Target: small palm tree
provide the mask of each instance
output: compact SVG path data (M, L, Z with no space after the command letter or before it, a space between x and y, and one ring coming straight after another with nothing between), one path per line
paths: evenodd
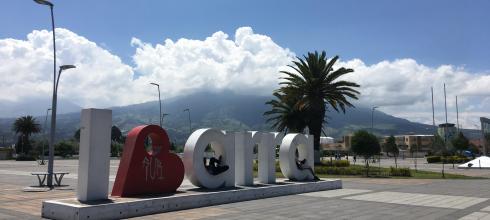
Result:
M276 128L280 132L286 132L299 133L303 132L307 125L305 118L306 115L304 111L300 110L297 105L300 97L290 94L286 94L281 92L274 92L273 94L276 99L271 100L265 103L272 107L272 110L265 112L263 116L269 116L267 123L272 122L272 127Z
M320 137L325 119L325 115L327 111L327 105L331 107L337 112L341 111L345 113L346 107L354 107L351 103L349 99L358 99L359 92L354 88L361 87L357 84L349 81L339 80L340 77L353 71L354 70L342 67L334 70L333 66L339 58L338 55L328 61L325 50L320 54L317 52L311 53L293 62L294 65L288 65L293 71L282 71L280 72L287 75L281 83L284 87L278 90L286 90L288 93L299 94L300 98L296 106L301 110L306 112L307 127L309 128L309 133L314 136L315 162L319 160Z
M40 125L38 124L33 116L27 115L29 116L26 116L20 117L16 119L13 125L13 130L16 134L20 133L21 145L20 153L26 153L29 151L28 146L30 146L29 138L31 134L37 133L41 131Z

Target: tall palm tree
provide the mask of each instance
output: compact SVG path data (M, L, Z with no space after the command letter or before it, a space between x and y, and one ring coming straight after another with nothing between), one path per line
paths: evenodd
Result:
M272 127L276 128L280 132L286 132L299 133L303 132L307 125L305 118L306 115L304 111L300 110L297 105L299 100L299 96L294 96L291 94L286 94L282 92L274 92L275 99L265 102L273 108L271 110L264 113L264 116L268 116L267 122L272 122Z
M41 130L40 124L37 123L35 117L29 115L27 116L20 117L16 119L13 125L13 131L17 134L21 134L20 138L21 140L21 149L20 153L26 153L29 151L28 146L30 146L29 137L31 134L40 132Z
M354 70L342 67L336 69L332 68L339 58L338 55L328 61L325 50L320 54L316 51L313 53L308 53L308 55L293 62L294 65L287 65L294 71L280 71L286 76L281 84L285 86L278 90L289 91L295 94L300 94L301 96L297 105L299 109L304 110L307 114L307 125L310 134L314 136L315 161L318 162L319 158L320 141L320 137L327 109L327 105L331 107L337 112L341 111L345 113L346 107L354 107L351 103L349 99L358 99L359 92L354 88L361 87L357 84L349 81L339 80L339 77L352 72Z

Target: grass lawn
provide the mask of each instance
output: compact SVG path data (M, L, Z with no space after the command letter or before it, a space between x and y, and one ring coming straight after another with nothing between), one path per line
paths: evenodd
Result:
M410 178L425 179L442 179L442 175L441 172L421 171L420 170L416 172L413 169L412 172L413 177ZM445 178L448 179L488 179L484 177L474 177L457 174L455 174L445 173Z
M443 179L441 173L442 172L422 171L420 170L416 171L412 169L409 169L411 176L390 176L390 168L386 168L382 167L381 168L372 166L369 170L369 177L374 178L396 178L419 179ZM350 169L360 169L365 171L361 174L349 175L340 175L320 174L317 176L325 178L338 178L343 177L341 178L352 177L366 177L365 170L364 166L358 165L351 165L343 168ZM487 179L483 177L474 177L457 174L445 173L445 179Z
M442 172L423 171L419 170L417 171L410 169L409 171L412 176L390 176L390 168L381 167L381 171L377 166L370 167L369 172L369 177L366 177L365 172L364 166L358 165L351 165L347 167L328 167L324 165L315 166L316 174L321 178L386 178L409 179L443 179L441 173ZM483 177L474 177L456 174L445 173L445 179L488 179ZM276 172L276 178L285 178L280 171L280 167L277 167ZM254 174L256 178L257 172L255 169ZM331 174L329 174L323 173L321 172L327 172ZM342 173L340 174L332 174L330 173Z

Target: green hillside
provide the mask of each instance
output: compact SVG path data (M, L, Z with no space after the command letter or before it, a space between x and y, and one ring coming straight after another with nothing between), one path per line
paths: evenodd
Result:
M168 132L171 140L179 144L183 144L189 135L189 128L188 113L182 110L189 108L191 113L192 129L212 127L230 131L248 130L273 131L266 123L262 114L269 108L265 103L270 97L243 95L224 92L221 93L199 93L169 100L163 100L163 113L170 114L164 117L164 127ZM328 136L338 138L359 129L369 129L371 125L371 109L360 106L348 110L345 115L333 112L327 113L328 121L326 132ZM125 132L138 125L151 123L158 124L158 101L113 108L113 123L119 127ZM431 134L434 130L433 126L413 122L376 111L375 116L375 127L374 132L379 135L402 134L412 133L423 134ZM58 114L57 129L58 139L71 138L79 126L80 113ZM11 143L14 139L11 129L13 118L0 119L0 141L5 137L7 143ZM470 136L478 136L478 132L473 130L465 131ZM40 116L36 119L44 125L44 117Z

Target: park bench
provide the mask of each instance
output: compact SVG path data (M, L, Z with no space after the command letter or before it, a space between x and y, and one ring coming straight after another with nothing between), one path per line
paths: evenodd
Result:
M39 182L39 186L44 186L44 183L49 173L47 172L32 172L31 175L33 175L37 176ZM58 186L61 186L61 182L64 176L65 175L70 173L68 172L53 172L54 177L55 181Z

